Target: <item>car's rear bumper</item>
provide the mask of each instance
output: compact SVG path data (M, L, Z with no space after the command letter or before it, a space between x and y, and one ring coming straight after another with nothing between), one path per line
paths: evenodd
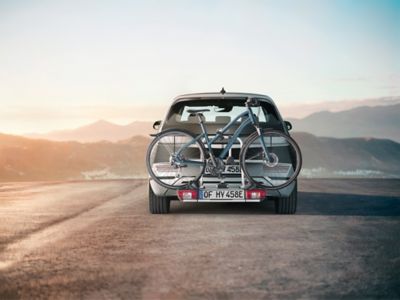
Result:
M176 190L168 189L159 185L155 181L150 178L149 181L152 189L154 193L158 196L168 197L172 200L178 200ZM268 190L267 192L266 199L270 198L281 197L289 197L295 187L296 180L290 184L286 187L278 190ZM210 199L193 199L189 200L185 200L182 202L259 202L265 199L252 200L254 199L238 199L232 200ZM223 190L230 189L241 189L240 184L231 183L226 185L228 186ZM210 184L202 188L208 189L212 189L213 190L218 189L218 185L216 182L214 185Z

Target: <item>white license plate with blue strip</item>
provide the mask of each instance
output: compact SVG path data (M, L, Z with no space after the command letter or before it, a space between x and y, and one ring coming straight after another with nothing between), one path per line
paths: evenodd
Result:
M244 190L238 189L218 189L216 190L200 190L199 193L199 199L202 200L243 200L245 197Z

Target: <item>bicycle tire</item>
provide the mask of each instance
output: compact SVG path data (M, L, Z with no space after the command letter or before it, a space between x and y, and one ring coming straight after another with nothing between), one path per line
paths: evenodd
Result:
M282 132L275 130L266 130L262 132L263 136L268 135L275 135L279 137L284 138L293 149L295 153L295 159L296 165L293 172L290 176L284 183L271 186L266 184L259 180L257 181L254 175L250 174L249 167L249 163L246 164L246 157L247 153L252 145L258 145L253 143L259 138L259 133L255 132L249 136L245 142L243 147L240 153L240 164L243 171L246 177L250 183L256 186L261 187L267 190L274 190L281 189L289 185L296 179L300 172L302 164L302 156L301 151L298 145L294 139L287 135ZM261 176L265 179L266 181L265 176ZM260 175L256 177L261 177ZM272 147L272 141L271 144Z
M154 162L151 156L153 155L154 148L161 139L169 136L173 136L182 135L192 139L195 139L196 136L191 132L186 130L172 128L161 132L156 136L150 144L147 150L146 157L146 164L148 172L150 176L155 182L164 187L168 189L182 189L190 186L191 183L198 182L199 178L204 174L204 170L206 165L206 160L204 144L200 141L193 142L198 146L199 154L201 162L199 170L197 175L189 181L176 184L169 184L165 181L163 181L155 174L153 170L153 166Z

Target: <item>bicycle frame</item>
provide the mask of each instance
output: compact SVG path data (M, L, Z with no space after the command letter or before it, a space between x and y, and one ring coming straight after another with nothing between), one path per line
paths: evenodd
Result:
M228 131L239 119L247 116L241 124L235 131L232 136L229 140L227 144L218 156L218 158L223 159L226 157L229 151L237 140L240 134L241 134L245 127L251 124L255 127L257 132L260 137L262 133L261 129L258 125L256 119L250 106L247 106L247 110L243 112L237 116L232 120L224 127L216 132L215 136L211 139L209 138L206 127L201 117L199 117L199 124L203 132L185 144L177 151L176 156L179 159L181 152L183 151L192 144L198 141L202 142L203 137L208 149L207 149L214 164L215 164L215 156L212 149L212 145ZM201 164L201 162L192 161L190 160L183 160L179 163ZM267 148L263 139L261 139L261 143L264 150L267 155ZM266 159L269 163L269 157L270 156L266 155Z

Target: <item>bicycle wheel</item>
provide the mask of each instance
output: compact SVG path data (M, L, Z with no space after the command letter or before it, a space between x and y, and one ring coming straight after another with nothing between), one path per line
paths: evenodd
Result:
M266 189L280 189L286 187L295 180L299 173L301 168L302 160L300 149L296 142L290 137L281 132L272 130L266 130L260 137L256 131L248 138L243 147L240 156L240 161L241 167L249 182ZM268 160L260 139L262 138L266 146L269 159Z
M149 146L146 157L147 168L150 176L160 185L169 189L179 189L189 186L192 182L196 182L203 173L206 163L205 153L203 144L199 141L195 141L195 136L190 132L178 129L170 129L161 133L153 140Z

